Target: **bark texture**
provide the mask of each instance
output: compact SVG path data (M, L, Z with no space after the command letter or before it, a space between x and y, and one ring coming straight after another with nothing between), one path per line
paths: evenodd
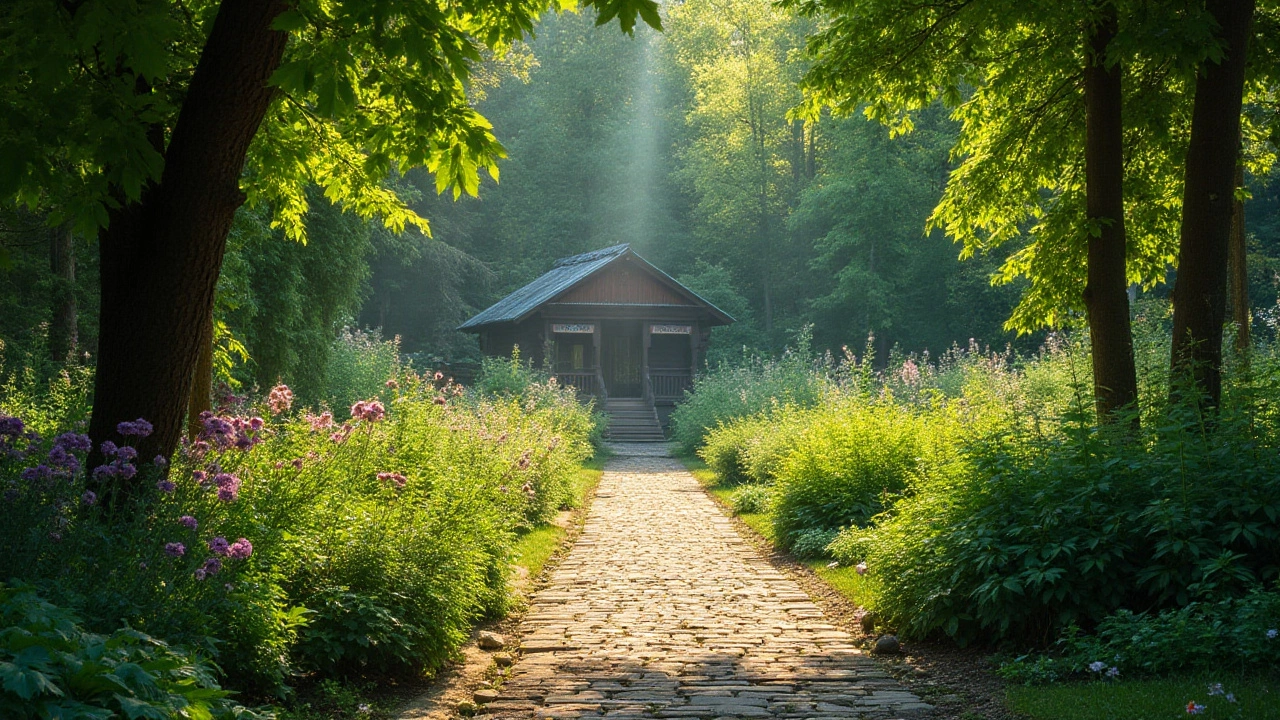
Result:
M154 433L138 444L141 458L171 454L182 435L193 378L233 215L245 198L237 185L249 147L271 103L273 92L265 83L280 64L288 34L270 29L273 19L289 6L282 0L222 0L165 152L165 167L159 183L146 190L141 201L126 205L111 216L109 227L100 233L101 273L101 329L94 409L89 431L96 443L117 438L116 423L142 417L154 424ZM102 459L91 455L91 466Z
M188 404L187 434L194 438L201 428L200 415L212 408L213 370L214 319L211 307L203 325L198 355L193 374L192 388Z
M1235 348L1238 353L1245 354L1251 346L1250 310L1247 269L1247 248L1243 199L1235 198L1233 204L1229 252L1230 296L1230 303L1232 318L1235 328ZM1243 166L1238 163L1236 168L1234 186L1238 189L1244 187Z
M1085 166L1087 216L1098 231L1087 240L1087 283L1083 293L1089 322L1096 411L1100 422L1106 423L1115 419L1117 411L1135 405L1137 398L1137 383L1132 338L1126 267L1126 240L1123 199L1123 155L1122 68L1118 62L1108 65L1106 61L1108 47L1117 32L1118 24L1113 10L1092 31L1089 41L1089 62L1084 72L1086 116Z
M52 230L50 237L50 267L54 282L51 294L51 316L49 328L49 355L55 363L73 362L78 346L78 305L76 295L76 264L73 232L69 224Z
M1222 335L1225 316L1228 259L1234 198L1235 172L1239 157L1240 122L1249 28L1254 10L1254 0L1207 0L1205 7L1218 23L1225 54L1220 63L1206 62L1197 75L1190 138L1186 162L1178 273L1172 296L1174 307L1171 365L1177 390L1188 389L1209 408L1217 408L1221 397Z

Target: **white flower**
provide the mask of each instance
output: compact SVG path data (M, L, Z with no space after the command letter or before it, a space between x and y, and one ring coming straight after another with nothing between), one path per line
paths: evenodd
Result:
M860 575L864 575L869 571L865 562L860 562L855 567L855 571Z
M1266 637L1269 639L1276 639L1279 634L1280 636L1280 630L1275 629L1269 629L1266 633Z
M1096 661L1089 664L1088 668L1091 672L1098 673L1103 671L1107 666L1104 662L1100 661Z
M1117 667L1113 666L1105 672L1107 677L1112 678L1116 678L1121 674Z

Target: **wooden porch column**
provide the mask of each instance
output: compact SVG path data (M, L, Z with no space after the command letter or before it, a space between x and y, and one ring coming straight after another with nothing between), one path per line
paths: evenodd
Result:
M696 374L698 367L698 352L699 348L700 328L696 322L691 325L691 331L689 335L690 343L690 354L691 358L690 375L691 379Z
M652 402L653 398L652 390L650 382L649 353L651 340L651 333L652 325L651 321L645 320L642 325L642 394L645 400Z
M602 360L602 334L603 320L597 319L593 321L593 329L592 333L595 365L595 372L597 381L600 385L599 390L599 394L601 398L607 399L607 389L604 384Z

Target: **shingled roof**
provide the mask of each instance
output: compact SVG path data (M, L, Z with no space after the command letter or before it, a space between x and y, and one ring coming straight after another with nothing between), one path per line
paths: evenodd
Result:
M459 330L477 330L484 326L507 322L519 322L545 304L612 263L628 255L634 258L684 293L704 304L717 315L723 316L726 322L732 322L733 318L699 296L630 250L629 243L609 247L556 260L551 270L505 297L459 326Z

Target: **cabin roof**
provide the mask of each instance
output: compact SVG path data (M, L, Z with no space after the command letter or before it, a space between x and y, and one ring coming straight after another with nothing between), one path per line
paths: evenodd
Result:
M528 284L513 292L459 326L458 330L477 331L485 326L503 323L516 323L522 321L542 306L550 302L606 267L626 257L634 258L640 265L654 274L660 282L668 285L708 311L723 324L732 323L733 318L632 251L628 243L557 259L550 270Z

